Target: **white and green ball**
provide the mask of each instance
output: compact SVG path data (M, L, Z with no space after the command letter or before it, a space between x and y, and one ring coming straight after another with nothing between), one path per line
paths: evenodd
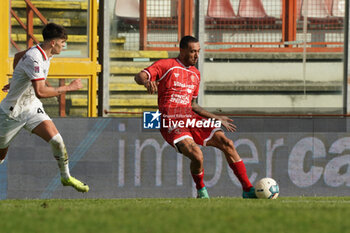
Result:
M255 188L255 193L257 197L257 198L264 199L275 199L278 197L279 193L279 187L277 183L274 179L270 178L263 178L256 183Z

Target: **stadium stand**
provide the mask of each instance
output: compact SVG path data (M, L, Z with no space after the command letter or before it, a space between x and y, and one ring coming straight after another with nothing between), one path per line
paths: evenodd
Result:
M332 16L333 5L336 4L337 0L307 0L309 1L302 0L298 0L298 19L299 23L298 28L301 30L304 18L307 17L308 30L311 32L311 43L318 43L311 46L314 47L326 47L326 36L327 30L342 30L343 26L343 17Z
M119 23L123 23L126 28L118 27L111 40L110 93L110 112L130 112L122 116L131 117L133 113L156 109L157 103L157 95L148 95L143 87L135 84L133 78L135 74L156 60L163 58L173 57L174 54L164 51L139 51L139 0L116 0L113 13ZM271 36L278 35L274 41L281 42L279 32L281 25L280 13L282 8L279 4L279 11L274 11L275 15L269 13L267 5L272 2L261 0L237 0L237 4L233 6L231 0L208 0L208 5L206 19L206 31L209 36L209 42L225 42L223 38L228 38L225 34L232 34L238 32L245 35L243 42L249 41L250 34L256 34L252 43L260 43L260 38L268 38L268 43L275 39ZM32 1L49 20L63 25L68 29L69 37L69 46L81 47L86 45L87 40L86 29L86 15L87 5L73 0L53 3L49 1ZM342 30L340 23L343 21L345 0L308 0L308 23L314 31L312 35L320 35L324 38L323 34L316 30L329 24L328 28ZM223 92L277 92L300 91L304 89L303 83L296 85L292 83L256 83L252 86L249 81L245 82L210 82L204 83L205 91L216 94ZM149 37L162 35L166 41L172 31L177 31L178 10L174 1L170 7L166 8L166 14L152 12L148 18ZM67 115L86 116L88 87L82 90L66 96L66 103ZM25 31L20 26L16 19L11 19L12 26L11 37L16 43L24 45L26 40ZM307 90L316 92L339 91L339 83L318 83L316 87L314 82L307 85ZM12 9L17 12L20 18L25 22L25 4L23 0L12 0ZM302 25L303 16L307 1L297 0L298 26ZM43 25L39 18L34 18L34 36L41 40L40 31ZM209 57L218 57L218 59L238 59L235 54L226 58L225 54L215 51ZM45 104L57 106L57 101L50 100ZM313 40L320 41L320 36L314 36ZM132 42L131 35L138 39ZM238 41L229 41L232 45ZM121 116L117 113L110 116ZM271 54L271 60L276 59ZM132 46L126 47L127 42ZM55 86L59 80L55 80ZM234 46L240 47L239 43Z
M239 24L243 25L249 23L253 23L259 21L259 23L270 23L268 24L274 23L275 18L267 15L261 0L240 0L239 3L238 13L236 15L230 1L231 0L209 0L208 4L207 13L207 24L218 24L219 28L221 28L220 26L228 25L233 24Z
M111 113L110 116L120 116L127 117L134 116L132 113L153 110L157 109L157 95L149 95L143 86L136 84L134 80L134 75L146 67L152 64L153 61L163 58L169 58L168 52L164 51L126 51L128 50L121 51L113 50L110 54L111 58L110 79L110 109ZM119 114L124 112L129 114Z
M145 110L155 109L157 105L157 99L155 95L151 96L146 93L144 87L137 85L134 81L134 75L141 70L152 63L152 61L162 58L168 58L168 53L165 51L132 51L124 50L125 37L114 37L111 40L111 50L110 55L111 59L110 80L110 110L113 112L139 112ZM68 45L78 48L86 45L88 38L86 34L86 21L84 20L87 8L87 5L81 2L69 1L58 1L53 4L49 1L32 1L35 5L49 21L64 25L67 29L69 36ZM87 112L87 97L88 90L87 83L83 89L66 95L66 112L68 116L86 116ZM126 20L139 20L138 9L139 5L138 1L129 1L117 0L115 8L115 15ZM15 18L11 17L11 38L24 49L26 40L26 33ZM25 13L26 5L24 1L20 0L12 0L12 8L19 16L22 22L26 23L26 18ZM57 116L57 99L51 99L43 100L48 113L52 116ZM41 30L43 23L37 18L33 18L35 37L42 42ZM59 85L59 79L49 79L54 86ZM152 19L151 24L157 23ZM70 81L66 79L66 84ZM126 117L131 115L124 114Z

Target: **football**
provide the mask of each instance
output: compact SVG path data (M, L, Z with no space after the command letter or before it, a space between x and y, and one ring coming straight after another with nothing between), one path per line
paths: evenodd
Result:
M270 178L263 178L256 183L255 188L255 193L257 197L257 198L264 199L275 199L278 197L279 193L279 187L277 183L274 179Z

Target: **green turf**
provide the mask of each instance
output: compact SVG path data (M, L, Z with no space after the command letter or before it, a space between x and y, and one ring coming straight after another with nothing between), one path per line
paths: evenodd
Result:
M244 200L240 198L213 198L209 200L189 199L115 199L111 200L99 199L73 200L6 200L0 202L0 232L22 232L49 233L60 232L64 233L71 232L84 232L103 233L107 232L164 233L239 233L262 232L281 233L285 232L302 233L308 232L317 233L343 233L350 232L350 197L312 198L301 197L299 198L280 198L276 200Z

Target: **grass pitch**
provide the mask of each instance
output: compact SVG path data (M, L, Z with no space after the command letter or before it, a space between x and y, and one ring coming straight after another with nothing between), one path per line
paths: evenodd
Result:
M71 232L78 233L83 232L104 233L108 232L157 233L238 233L262 232L277 233L291 232L300 233L310 232L315 233L343 233L350 232L350 197L330 197L318 198L300 197L298 198L280 198L276 200L244 200L240 198L213 198L209 200L187 199L99 199L73 200L8 200L0 201L0 212L1 218L0 232L8 233L17 232L53 233L58 232Z

